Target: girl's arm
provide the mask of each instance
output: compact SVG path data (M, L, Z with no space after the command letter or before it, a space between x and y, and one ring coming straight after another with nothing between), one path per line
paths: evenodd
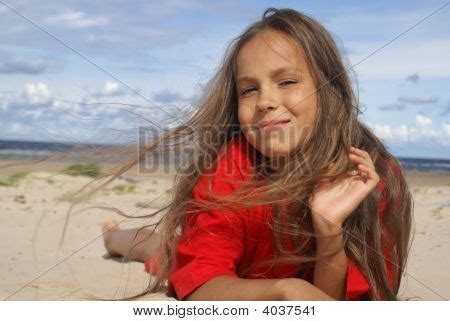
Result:
M219 276L205 283L189 295L185 300L234 300L238 301L243 300L263 300L267 301L278 300L332 300L332 298L316 287L308 282L301 279L292 278L280 279L244 279L231 276Z
M346 294L347 258L343 246L343 239L342 232L330 229L326 232L319 232L316 228L317 233L324 236L318 236L316 239L316 255L319 256L329 253L334 252L339 249L342 249L332 256L321 259L316 261L314 271L313 284L322 290L336 300L345 300Z
M380 180L369 154L365 151L352 147L349 156L349 160L356 166L355 170L350 172L344 177L337 181L323 183L316 187L309 201L314 229L317 235L316 240L316 254L319 256L325 253L333 252L343 247L342 234L341 230L345 220L359 205L370 193L377 185ZM314 278L313 283L335 299L344 299L347 267L347 260L344 249L331 257L319 260L315 263Z

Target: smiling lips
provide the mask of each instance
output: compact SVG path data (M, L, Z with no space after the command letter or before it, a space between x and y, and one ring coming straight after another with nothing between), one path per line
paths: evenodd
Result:
M278 130L284 126L286 124L290 122L290 120L286 120L277 120L261 122L259 125L259 129L261 133L266 133L271 131Z

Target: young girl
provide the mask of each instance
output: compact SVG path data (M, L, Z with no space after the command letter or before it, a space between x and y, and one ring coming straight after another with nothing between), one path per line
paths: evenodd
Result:
M177 175L172 202L163 218L157 223L158 233L148 229L119 230L114 220L104 223L104 239L107 250L112 254L146 262L146 269L156 276L154 284L149 286L149 292L162 290L167 280L169 292L179 300L364 300L396 300L408 253L411 222L411 197L400 165L371 131L357 120L359 112L350 81L332 37L317 21L292 9L267 9L261 20L252 25L232 43L219 70L210 83L198 109L184 125L177 128L141 153L136 161L127 165L116 177L160 146L196 146L196 154Z

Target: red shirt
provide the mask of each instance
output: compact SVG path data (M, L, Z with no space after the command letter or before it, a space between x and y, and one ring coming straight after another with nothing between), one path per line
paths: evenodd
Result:
M301 264L280 264L273 266L257 265L275 256L274 238L270 227L267 223L270 211L267 206L256 206L249 209L219 210L211 210L195 214L192 218L188 215L182 229L182 234L177 248L175 260L169 276L169 290L174 291L179 300L183 299L204 283L218 276L227 275L249 279L274 279L300 277L312 282L312 269L302 270ZM192 198L199 201L204 201L207 197L206 192L208 185L213 193L222 194L228 194L234 191L248 178L252 168L254 151L242 135L232 140L227 146L225 155L220 159L213 175L204 175L193 189ZM367 299L370 290L367 281L355 265L348 259L346 290L346 296L347 300ZM146 261L146 267L149 268L150 261Z

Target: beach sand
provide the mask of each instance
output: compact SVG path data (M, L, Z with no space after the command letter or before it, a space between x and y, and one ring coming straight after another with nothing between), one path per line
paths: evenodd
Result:
M117 208L134 216L149 214L169 201L171 192L172 175L161 171L140 177L132 169L126 176L116 180L90 200L73 208L69 223L66 215L73 202L72 194L92 179L86 177L62 175L57 172L68 164L47 163L24 167L15 167L14 172L25 171L30 172L14 186L0 186L0 243L0 252L2 259L0 263L0 298L12 300L80 300L97 298L118 299L144 291L151 279L140 262L124 262L119 259L112 259L106 255L101 234L101 224L106 218L115 217L122 228L139 227L149 223L149 219L125 219L106 209L91 208L97 206ZM417 172L408 172L407 177L414 199L414 239L407 270L400 292L400 297L424 300L440 300L450 298L450 262L447 258L450 248L450 174L440 174ZM143 296L142 300L165 300L170 299L162 293ZM1 168L0 179L12 173L11 169ZM67 227L62 246L60 242L66 222Z

